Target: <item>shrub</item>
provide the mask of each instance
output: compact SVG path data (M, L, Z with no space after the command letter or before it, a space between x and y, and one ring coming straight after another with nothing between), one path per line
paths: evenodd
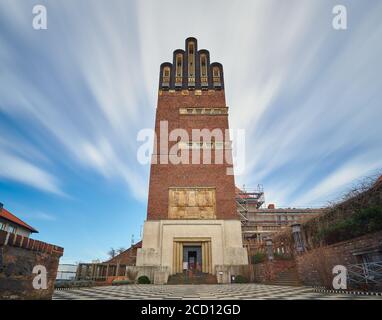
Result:
M244 276L241 275L237 275L235 278L234 283L248 283L248 279Z
M129 280L113 280L112 282L112 286L125 285L131 284L133 282Z
M147 276L143 275L145 276L140 276L137 281L139 285L140 284L149 284L151 283L150 279Z
M253 264L261 263L265 261L266 261L266 259L267 255L265 253L261 252L257 252L253 257L252 260L253 258Z
M294 258L292 257L291 256L286 254L280 253L275 252L274 255L274 259L277 260L291 260Z
M317 235L317 240L323 240L328 244L332 244L338 242L347 240L361 236L370 233L382 230L382 207L369 207L357 211L352 215L340 221L338 221L326 227L322 227L319 231Z

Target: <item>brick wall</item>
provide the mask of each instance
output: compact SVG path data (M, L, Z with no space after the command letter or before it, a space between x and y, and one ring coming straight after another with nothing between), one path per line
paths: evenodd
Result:
M299 276L305 285L318 286L324 286L328 288L332 288L332 281L333 277L332 270L335 265L344 265L345 267L350 265L360 263L357 260L356 254L377 249L382 250L382 231L376 233L370 234L328 246L323 246L309 251L301 255L296 256L296 260Z
M117 264L121 264L125 265L134 266L136 265L137 249L142 247L142 241L139 241L139 242L135 244L128 249L105 262L103 263Z
M254 282L261 283L268 283L276 279L279 273L288 269L292 268L296 266L296 262L293 260L275 260L271 261L266 261L262 263L255 264L253 265L254 273Z
M227 175L227 169L232 166L224 160L224 164L213 164L214 157L212 156L212 164L180 164L176 165L170 164L159 164L159 142L157 148L154 148L153 159L157 159L157 164L152 164L150 175L148 207L148 220L163 219L168 219L168 209L169 187L216 187L216 211L217 219L240 219L236 212L234 175ZM218 128L223 130L228 129L228 115L179 115L179 108L186 107L226 107L225 96L224 91L203 91L198 95L193 91L189 91L185 90L172 92L164 91L158 96L158 104L156 115L155 132L159 141L160 137L160 121L167 120L169 132L177 128L181 128L187 131L191 140L192 129L208 129L212 130ZM169 142L169 151L173 145L177 142ZM216 150L212 150L212 155ZM167 136L164 140L167 142ZM201 160L203 155L201 151Z
M0 300L11 299L51 299L54 289L54 283L56 276L59 262L59 258L63 255L63 248L54 245L13 234L8 233L4 231L0 231ZM33 269L36 265L41 265L45 267L47 271L47 289L38 290L34 289L32 283L35 276L37 275L32 273Z

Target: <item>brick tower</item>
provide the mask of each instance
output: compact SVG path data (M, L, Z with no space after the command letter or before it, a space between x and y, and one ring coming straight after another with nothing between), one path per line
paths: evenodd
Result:
M150 270L152 279L156 273L156 282L166 282L168 275L189 271L202 273L219 274L218 282L228 282L229 274L235 274L238 266L248 265L247 253L242 244L240 221L236 211L234 177L232 167L232 158L231 143L228 132L228 108L225 101L223 68L220 63L211 63L208 50L198 50L196 38L188 38L185 42L185 50L178 49L173 52L173 63L163 63L160 68L158 101L155 126L156 140L152 157L149 190L147 220L144 226L142 249L138 249L137 266Z

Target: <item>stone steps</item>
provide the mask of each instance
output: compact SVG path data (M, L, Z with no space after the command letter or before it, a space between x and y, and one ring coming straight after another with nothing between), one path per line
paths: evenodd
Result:
M170 276L168 280L167 284L217 284L217 279L215 275L204 273L187 274L185 273L178 273Z
M273 285L288 286L301 286L302 284L301 280L299 278L296 268L291 268L283 271L279 273L275 280L269 282L269 284Z

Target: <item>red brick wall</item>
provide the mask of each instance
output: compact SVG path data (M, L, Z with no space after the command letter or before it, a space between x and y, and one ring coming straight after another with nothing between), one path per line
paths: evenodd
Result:
M255 264L253 265L254 273L254 281L260 283L268 283L276 279L279 273L296 266L295 260L274 260L272 261L268 261L261 263Z
M216 187L216 215L218 219L239 219L236 212L234 175L227 175L227 168L232 167L226 161L222 164L181 164L177 165L169 164L159 164L159 160L157 164L151 164L148 207L148 220L163 219L168 219L168 187ZM181 128L186 129L191 139L191 133L193 128L198 129L207 129L212 130L218 127L224 131L228 128L228 115L202 115L198 116L192 115L179 115L179 108L184 107L226 107L224 91L203 91L201 95L195 95L195 91L188 91L189 95L183 95L181 91L172 92L164 91L158 98L158 104L156 117L155 130L159 141L160 133L160 121L168 120L169 132L174 129ZM156 149L154 148L153 158L159 159L159 144ZM173 145L177 142L169 143L169 151Z
M5 299L51 299L54 289L54 283L56 278L59 261L59 259L63 254L63 248L43 242L20 236L16 236L0 230L0 300ZM47 271L47 289L35 290L32 284L33 280L36 275L32 273L33 269L36 265L41 265L45 267Z
M104 262L105 263L126 265L135 266L136 264L137 249L142 247L142 242L140 241L128 249L109 260Z
M305 285L318 286L324 286L332 289L332 281L333 279L332 270L335 265L343 265L345 266L359 263L354 253L365 251L375 248L380 248L382 241L382 231L376 233L370 234L347 241L337 243L329 246L325 246L314 249L296 257L296 260L299 276Z

